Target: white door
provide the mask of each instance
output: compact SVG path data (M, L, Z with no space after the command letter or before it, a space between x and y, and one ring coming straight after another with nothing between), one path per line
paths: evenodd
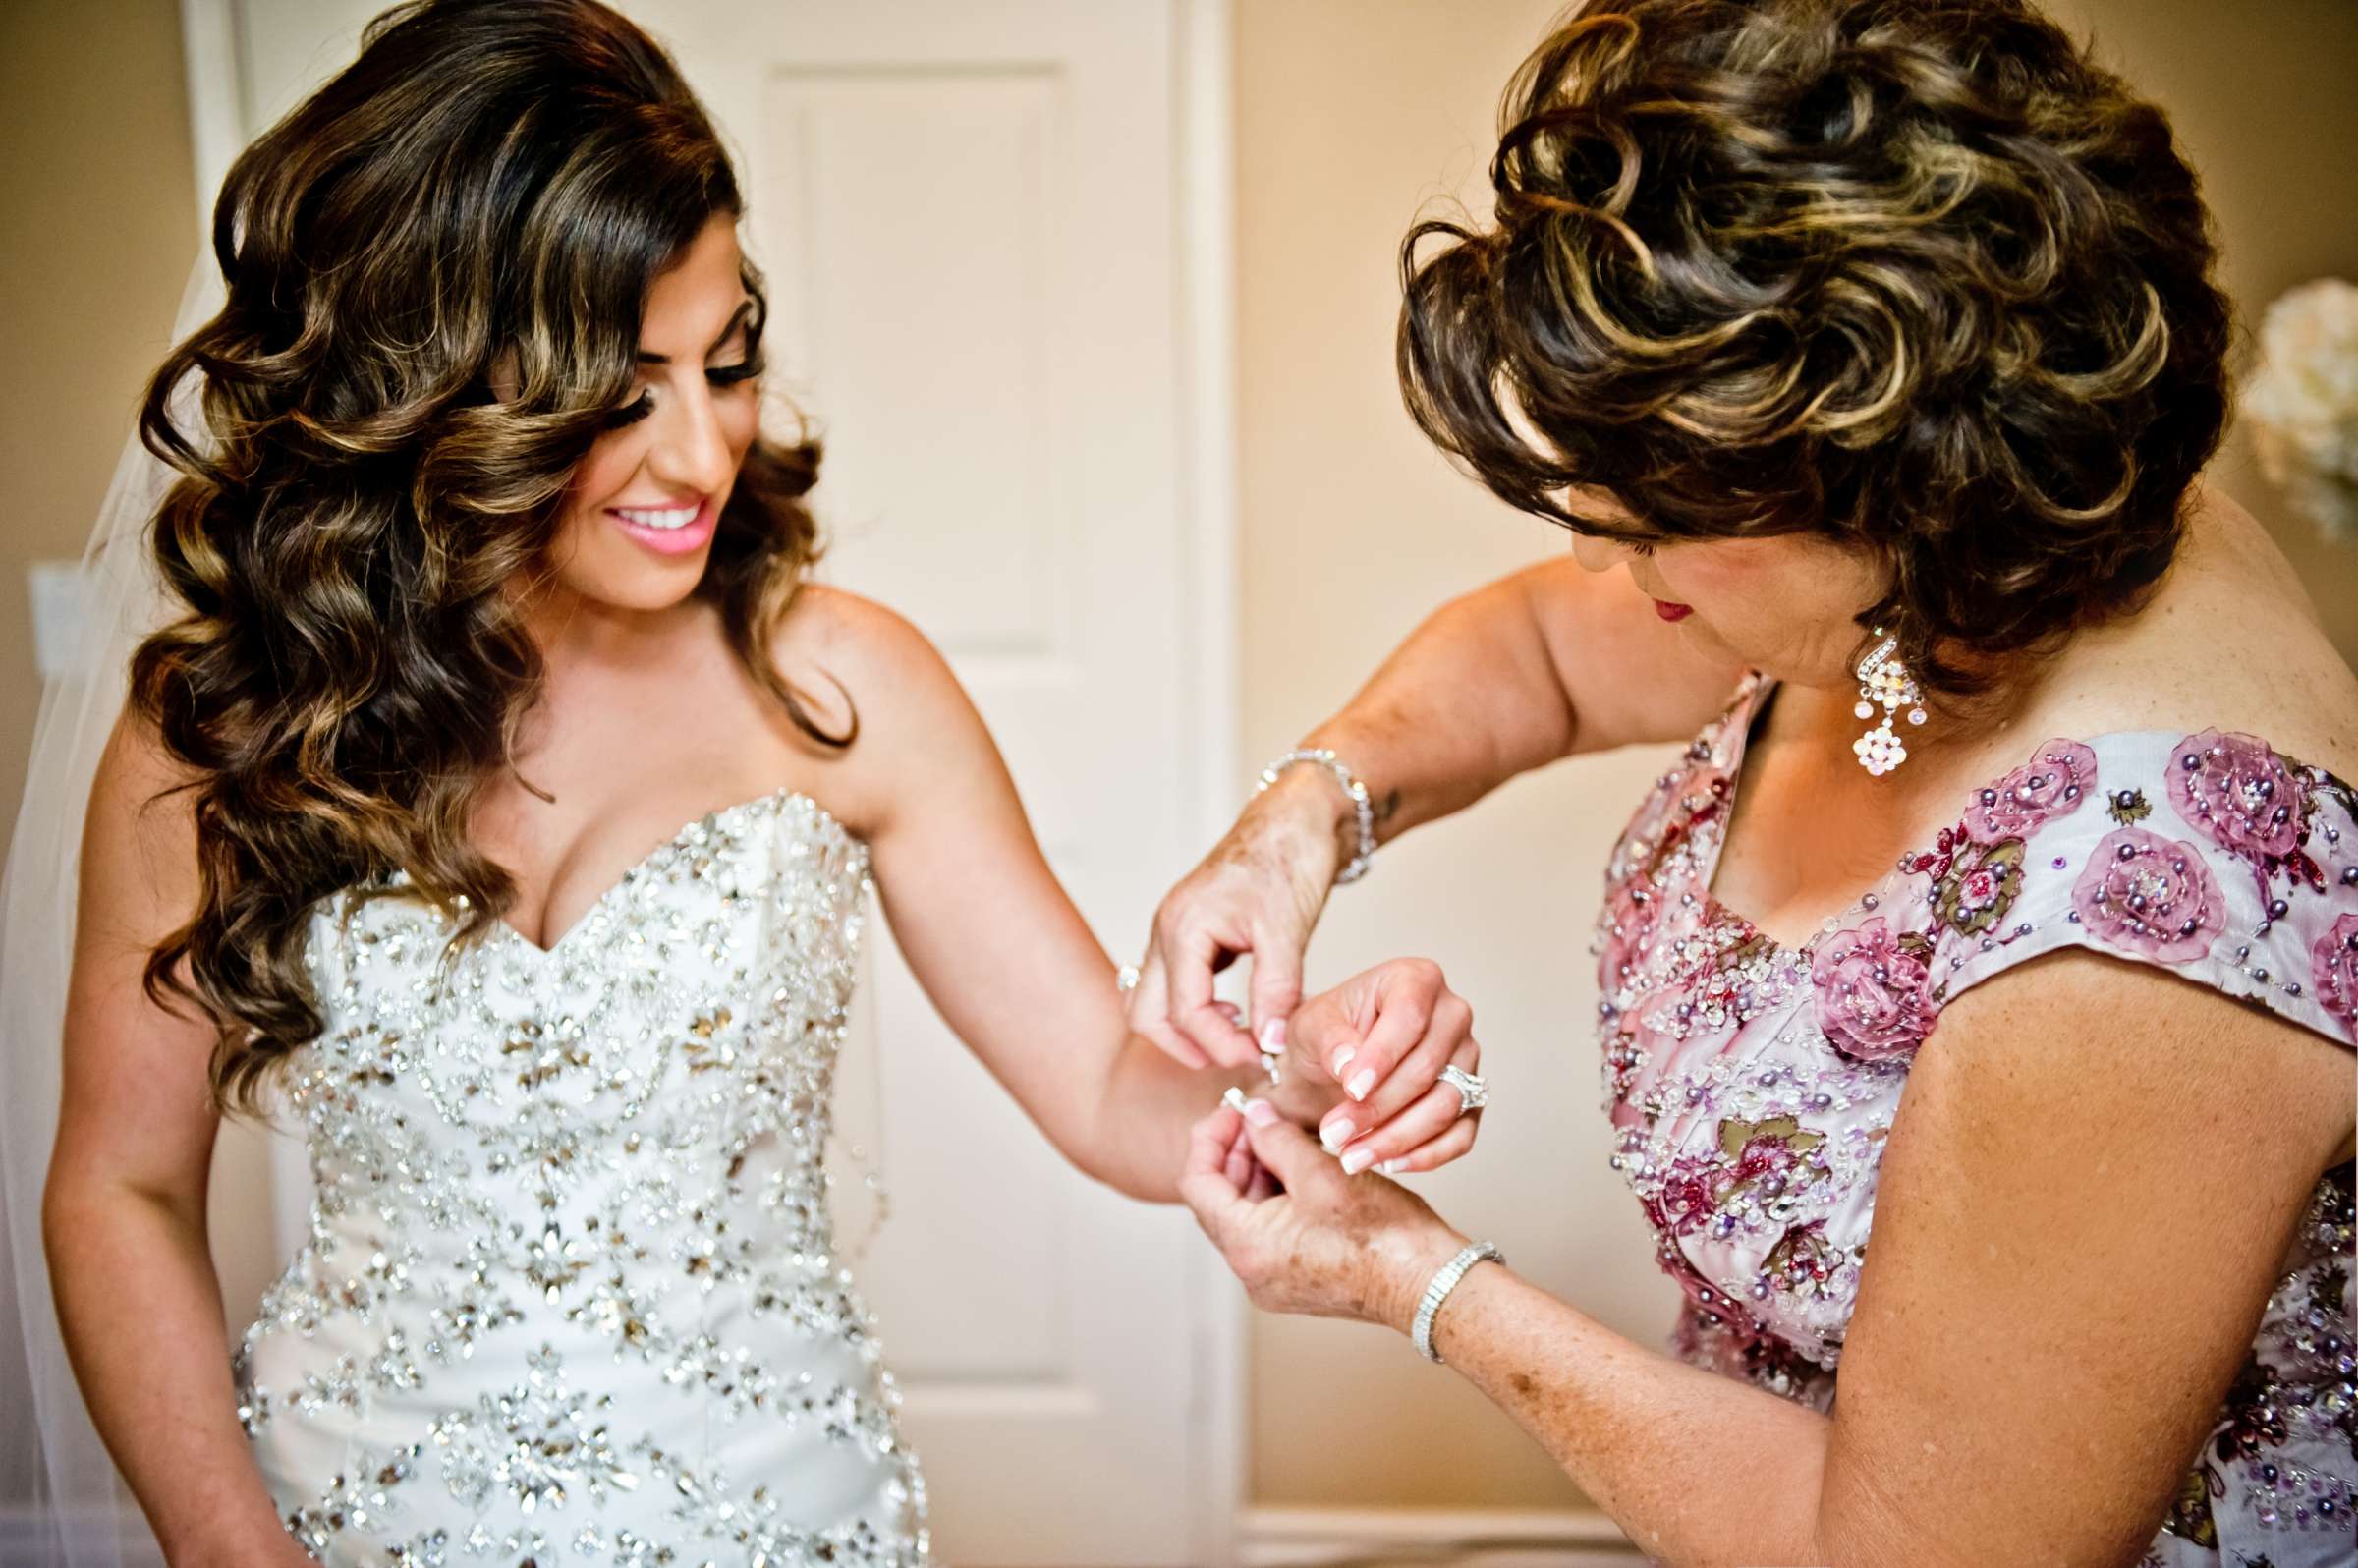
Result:
M907 613L947 651L999 739L1055 870L1110 947L1127 957L1160 893L1230 806L1229 623L1219 271L1225 264L1222 11L1191 0L625 0L621 7L666 41L740 155L754 258L768 271L778 387L820 418L827 446L817 499L835 541L824 575ZM937 1546L956 1564L1177 1564L1225 1560L1238 1475L1229 1297L1186 1216L1114 1198L1067 1169L936 1019L888 940L877 942L845 1090L853 1124L876 1125L892 1218L860 1264L930 1480ZM345 60L373 4L332 0L188 0L193 58L213 47L238 60L237 134L249 138Z

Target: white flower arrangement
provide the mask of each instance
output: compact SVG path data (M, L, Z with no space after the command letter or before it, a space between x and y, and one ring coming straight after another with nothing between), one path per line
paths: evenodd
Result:
M2263 472L2292 505L2313 519L2330 538L2345 538L2358 531L2358 286L2338 279L2322 279L2289 290L2267 308L2261 328L2261 356L2244 387L2243 410Z

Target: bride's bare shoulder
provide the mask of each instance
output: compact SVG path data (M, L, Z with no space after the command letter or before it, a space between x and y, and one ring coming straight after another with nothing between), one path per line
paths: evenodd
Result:
M194 796L204 776L175 756L154 722L127 703L111 728L99 757L90 792L90 810L94 815L104 812L125 826L136 820L145 824L139 831L171 835L193 831Z
M810 583L801 588L772 638L772 654L781 676L813 701L814 716L836 733L855 737L828 765L837 789L850 792L852 812L874 818L885 814L911 779L948 777L967 766L997 766L987 732L946 658L914 623L881 603L836 587Z
M874 703L880 716L890 716L907 698L923 703L944 682L956 684L942 655L915 624L879 602L832 585L809 583L801 587L773 636L770 650L779 670L800 689L817 675L823 684L841 685L864 709Z
M176 758L153 724L127 706L112 728L92 778L82 839L82 882L85 928L117 924L134 930L150 945L157 934L176 926L194 906L198 891L194 799L202 777Z

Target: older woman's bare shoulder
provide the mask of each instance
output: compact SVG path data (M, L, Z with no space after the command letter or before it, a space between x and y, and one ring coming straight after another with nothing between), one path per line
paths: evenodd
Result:
M2049 733L2087 735L2125 730L2221 728L2259 736L2281 751L2349 777L2358 776L2358 677L2322 628L2308 589L2260 522L2224 492L2204 484L2192 499L2187 535L2178 560L2153 599L2133 617L2078 635L2042 677L2036 721Z

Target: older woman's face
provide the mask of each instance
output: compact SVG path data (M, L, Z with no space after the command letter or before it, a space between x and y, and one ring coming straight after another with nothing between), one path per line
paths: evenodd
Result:
M1593 572L1627 571L1637 588L1656 601L1657 612L1709 647L1793 684L1837 688L1853 679L1851 664L1862 635L1856 617L1883 595L1882 577L1873 561L1822 539L1805 535L1632 544L1576 534L1573 551L1582 566Z

